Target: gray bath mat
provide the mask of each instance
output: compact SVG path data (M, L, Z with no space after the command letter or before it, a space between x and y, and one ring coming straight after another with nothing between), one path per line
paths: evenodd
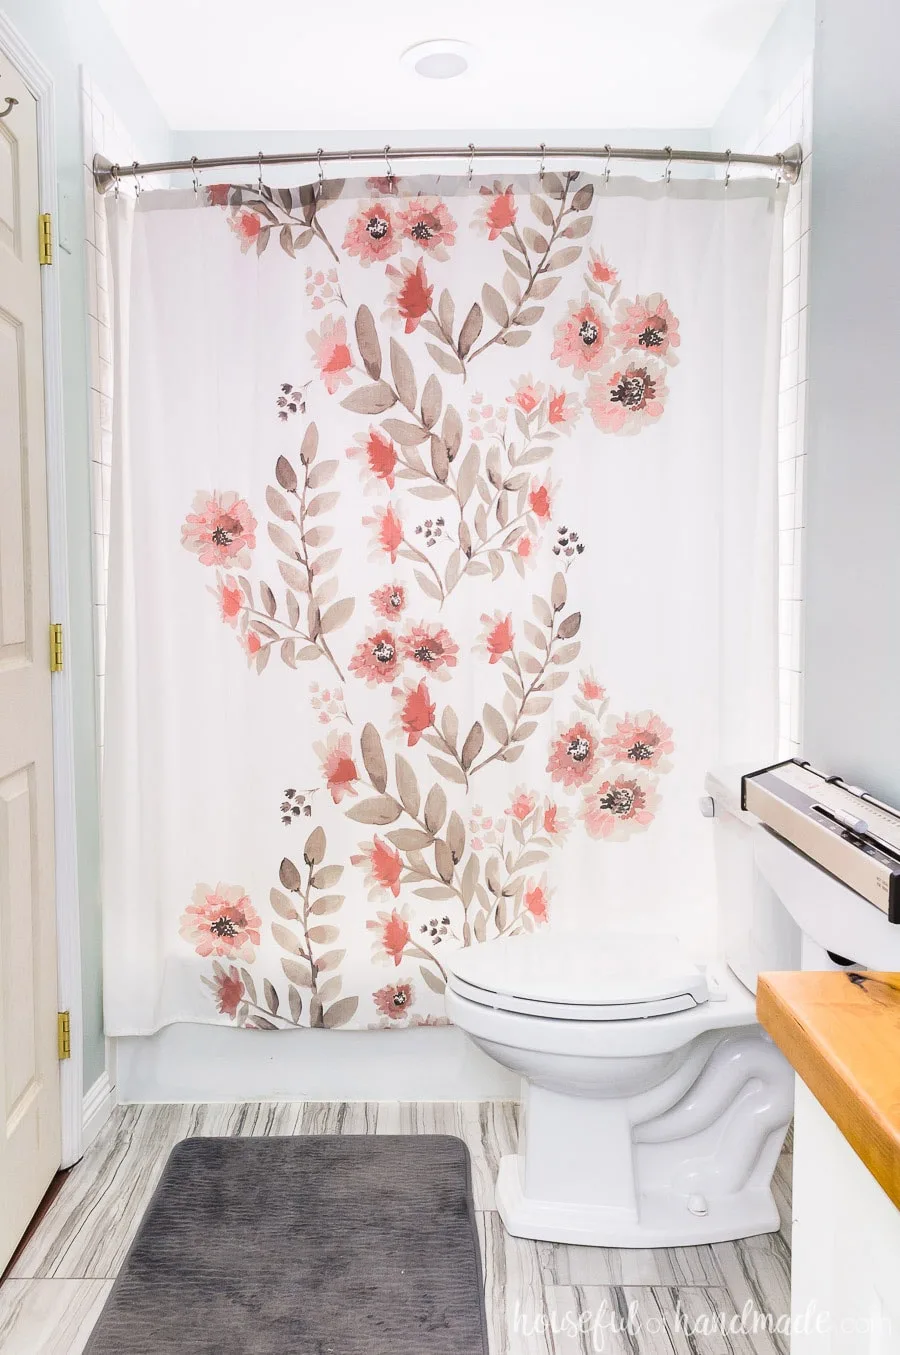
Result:
M394 1355L487 1355L481 1274L467 1147L456 1137L426 1136L318 1136L187 1139L175 1147L86 1350L86 1355Z

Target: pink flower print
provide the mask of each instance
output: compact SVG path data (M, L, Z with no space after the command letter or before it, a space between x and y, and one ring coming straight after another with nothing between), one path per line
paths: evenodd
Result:
M516 555L523 561L533 561L535 557L535 543L532 537L526 533L517 539L514 547Z
M386 629L373 633L369 633L366 639L358 644L349 664L349 670L366 681L369 686L393 682L397 675L399 666L396 641L392 633Z
M578 721L569 727L560 729L559 735L552 743L546 770L550 773L551 779L568 788L585 785L592 779L599 766L596 737L583 721Z
M538 881L528 879L523 894L523 904L526 911L537 925L545 923L549 920L549 911L550 891L547 885L547 877L545 873Z
M395 898L399 896L400 888L400 881L403 865L399 852L388 843L376 835L372 843L362 843L363 853L350 856L353 865L364 865L366 872L366 883L370 889L370 897L383 897L386 893Z
M442 679L450 676L448 670L457 665L458 645L454 642L446 629L435 624L423 622L412 626L407 634L400 637L399 644L403 657L411 660Z
M526 416L532 413L540 404L544 393L544 385L540 382L534 383L530 373L519 378L514 387L513 394L507 397L507 402L522 411Z
M204 979L208 986L212 987L218 1012L234 1020L246 989L236 966L231 965L227 971L216 960L213 967L214 972L212 981Z
M376 200L366 204L348 224L343 243L343 249L352 256L358 257L364 267L372 263L385 261L399 251L402 245L402 236L398 230L393 207L380 200Z
M262 228L262 220L256 212L248 208L239 208L232 212L228 219L228 223L240 242L241 253L246 254L256 242Z
M373 993L373 999L377 1010L383 1015L394 1021L403 1020L406 1016L408 1010L414 1002L414 990L411 983L400 983L386 986Z
M549 521L551 514L551 482L548 474L542 483L537 477L532 478L528 499L528 511L534 515L541 523Z
M517 213L512 184L503 189L495 182L493 189L483 185L479 191L484 201L474 216L472 223L473 228L487 234L489 240L493 241L516 223Z
M638 433L641 428L658 420L663 413L668 392L665 380L665 368L652 360L631 363L625 368L609 369L599 377L591 378L586 403L591 412L595 425L603 432L628 435Z
M660 293L654 293L644 297L639 296L633 301L623 299L619 301L616 311L616 323L613 333L613 342L625 353L638 349L662 359L671 365L677 363L678 357L674 350L680 346L679 322Z
M475 805L472 809L472 814L469 821L469 826L471 846L474 851L481 851L487 846L499 845L503 835L498 831L492 816L486 816L481 805Z
M554 801L548 798L544 802L541 821L542 832L552 840L562 841L571 829L573 822L572 818L566 809Z
M436 708L432 700L425 679L416 684L407 682L405 686L392 689L392 695L400 700L395 717L395 723L391 728L391 734L396 737L406 737L408 747L414 747L426 731L434 724Z
M210 955L252 963L255 958L255 948L260 942L261 919L255 912L242 886L219 883L214 888L204 883L199 883L194 890L191 903L182 916L179 931L180 936L194 947L197 954L204 958Z
M238 565L245 568L250 566L250 553L256 546L255 532L257 523L245 500L231 490L221 494L199 491L192 504L193 511L188 514L182 528L182 546L197 555L201 564L212 566Z
M389 619L401 614L406 605L406 596L404 587L399 584L387 584L373 591L370 595L370 600L376 613L385 618Z
M642 772L624 774L604 781L585 797L579 816L584 822L586 831L591 837L609 840L624 840L634 832L646 828L654 819L659 800L653 782Z
M651 768L657 771L669 770L667 755L673 753L672 729L664 723L658 715L649 711L645 711L633 716L627 713L624 718L613 717L609 725L614 726L613 733L602 740L603 749L611 762L629 762L647 769Z
M440 198L422 195L408 200L406 206L398 209L396 215L402 235L437 260L446 261L449 257L448 248L455 243L456 223Z
M370 193L378 197L399 195L401 180L398 176L374 176L367 179L366 186Z
M363 524L374 528L374 554L385 553L390 559L392 564L396 562L398 552L403 541L403 528L401 519L390 503L385 507L376 507L373 516L362 519Z
M391 489L395 486L394 474L398 459L396 450L390 438L378 429L370 428L368 433L354 435L357 446L347 449L347 457L359 457L365 462L362 477L371 476L370 485L380 481Z
M257 656L262 648L262 640L259 634L255 630L249 629L238 636L238 640L246 655L248 660L248 666L254 667Z
M215 184L207 186L205 190L206 201L209 206L218 206L223 207L228 205L231 184Z
M534 811L537 806L537 798L536 793L527 789L524 785L520 785L515 788L510 804L506 810L506 814L521 823L525 821Z
M367 929L375 933L373 941L373 953L379 962L400 966L404 950L410 939L408 912L405 905L399 909L394 908L390 913L381 911L377 913L376 919L366 922Z
M606 700L606 689L596 679L592 670L580 673L579 690L584 700L592 702L596 701L600 702Z
M219 575L216 587L213 591L218 602L221 618L224 623L234 628L245 605L245 598L238 582L232 575Z
M319 742L314 745L314 750L319 757L326 786L335 804L339 804L346 794L356 796L355 783L360 779L352 754L352 743L350 734L333 731L325 743Z
M399 268L387 264L385 272L390 281L391 289L388 296L388 307L381 318L404 322L404 333L410 334L415 331L423 317L429 313L432 303L433 287L428 281L423 260L414 262L401 258Z
M576 302L571 303L569 314L554 327L555 341L551 356L562 367L572 367L575 375L582 378L587 372L596 371L612 358L613 351L609 341L609 331L607 322L598 309L585 297L580 305Z
M581 412L580 404L576 396L563 390L556 391L552 386L549 391L547 420L550 426L559 428L564 432L569 433L574 426Z
M482 614L481 619L485 629L480 642L490 656L489 663L494 664L500 660L504 654L512 651L514 644L514 638L510 613L505 615L495 612L492 616L488 614Z
M594 283L600 286L614 285L618 280L618 271L607 262L602 252L591 249L589 253L588 270L588 277Z
M349 372L353 362L347 339L346 323L343 317L335 319L330 316L323 319L319 332L311 331L306 336L313 350L313 358L328 393L333 396L343 384L352 384Z

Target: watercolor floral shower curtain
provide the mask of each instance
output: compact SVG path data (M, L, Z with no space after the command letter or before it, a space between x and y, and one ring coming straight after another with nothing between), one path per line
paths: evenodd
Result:
M600 181L552 172L530 178L391 178L272 190L226 185L109 202L116 267L116 411L104 787L105 1003L110 1034L143 1034L180 1019L259 1028L392 1028L442 1023L447 956L456 948L550 926L677 932L699 953L715 944L710 831L696 809L708 765L773 754L776 703L775 453L781 205L773 182Z

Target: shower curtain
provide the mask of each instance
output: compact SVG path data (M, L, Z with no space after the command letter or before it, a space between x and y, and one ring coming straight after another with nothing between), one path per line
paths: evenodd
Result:
M604 181L553 172L530 178L383 178L282 189L222 185L109 200L117 348L104 789L105 1022L111 1035L146 1034L179 1019L270 1030L302 1027L394 1029L441 1024L448 959L456 948L552 927L676 933L699 955L715 945L711 831L696 809L709 765L772 760L776 719L776 444L782 192L770 181Z

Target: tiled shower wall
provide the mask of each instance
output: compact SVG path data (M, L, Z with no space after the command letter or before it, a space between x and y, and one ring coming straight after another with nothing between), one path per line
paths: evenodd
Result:
M804 167L799 184L784 188L787 193L784 238L784 284L778 439L779 471L779 724L781 756L790 756L800 750L801 713L804 488L806 457L807 325L810 176L812 168L812 61L811 56L769 111L759 128L734 150L773 154L798 141L804 150ZM103 697L106 645L106 591L109 533L112 379L107 242L102 200L93 191L91 164L95 151L116 163L130 163L142 155L90 76L82 75L87 224L86 261L91 352L91 433L96 697L101 760L103 737Z
M761 126L737 150L774 155L796 142L803 148L804 164L799 182L788 189L784 230L784 280L779 405L778 453L779 545L779 724L781 757L800 753L802 712L802 641L803 553L805 513L804 491L806 460L807 350L809 212L812 163L812 58L811 54L765 117Z

